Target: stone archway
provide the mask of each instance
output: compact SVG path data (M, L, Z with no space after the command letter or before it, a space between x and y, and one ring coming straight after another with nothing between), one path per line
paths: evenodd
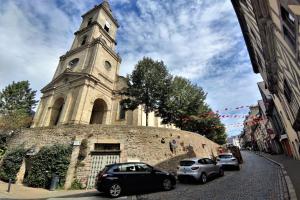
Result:
M92 111L90 120L90 124L105 124L106 117L107 111L107 106L106 102L102 99L96 99L94 102Z
M50 122L50 126L54 126L58 124L61 116L64 103L64 98L57 98L52 107Z

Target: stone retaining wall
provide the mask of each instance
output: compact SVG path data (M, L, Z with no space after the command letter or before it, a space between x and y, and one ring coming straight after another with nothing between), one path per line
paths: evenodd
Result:
M86 126L64 126L52 128L35 128L23 130L22 133L16 134L9 142L9 148L19 147L23 145L26 148L32 148L33 146L37 149L45 145L62 144L73 144L74 140L80 141L84 139L88 139L88 156L83 160L81 165L77 165L77 158L79 151L79 146L74 146L70 165L66 182L66 187L69 187L73 179L77 178L85 185L91 169L91 153L94 149L95 143L116 143L120 144L120 162L134 161L139 161L148 163L159 168L171 171L175 171L179 161L184 158L191 157L212 156L216 156L219 145L198 134L178 130L162 128L113 125L88 125ZM171 152L169 141L176 140L176 150Z

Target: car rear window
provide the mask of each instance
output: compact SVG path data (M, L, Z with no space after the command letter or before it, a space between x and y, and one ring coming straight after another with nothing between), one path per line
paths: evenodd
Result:
M219 158L227 159L228 158L232 158L232 155L219 155Z
M180 161L180 166L191 166L196 163L193 161Z
M121 165L120 165L114 168L113 171L114 172L135 172L136 170L135 165L133 164L123 164Z

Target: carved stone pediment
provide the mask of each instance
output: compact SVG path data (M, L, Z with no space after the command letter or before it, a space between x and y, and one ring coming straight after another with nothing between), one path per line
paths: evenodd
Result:
M42 88L41 92L43 93L49 90L54 89L61 86L69 83L73 81L74 80L78 80L76 79L86 76L82 73L77 73L66 71L54 79L48 84L43 88Z

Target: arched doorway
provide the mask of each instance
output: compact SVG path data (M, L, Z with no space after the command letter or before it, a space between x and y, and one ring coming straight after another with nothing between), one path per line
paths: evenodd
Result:
M64 99L62 98L58 98L55 102L52 107L51 117L50 120L50 126L54 126L58 124L62 111L64 103Z
M107 109L107 105L104 100L100 99L96 99L94 103L90 120L90 124L105 124L106 115Z

